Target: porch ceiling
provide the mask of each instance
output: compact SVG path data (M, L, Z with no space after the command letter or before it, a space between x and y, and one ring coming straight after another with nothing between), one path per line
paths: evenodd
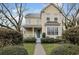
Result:
M40 25L26 25L22 27L26 28L42 28L42 26Z

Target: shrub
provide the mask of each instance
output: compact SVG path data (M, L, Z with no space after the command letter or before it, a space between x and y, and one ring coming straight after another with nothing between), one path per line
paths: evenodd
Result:
M75 26L77 27L73 27L69 29L68 28L65 32L64 30L63 36L63 39L69 40L71 44L72 43L75 44L79 44L79 26Z
M46 36L46 34L44 33L42 33L42 38L45 38Z
M0 28L0 47L8 45L16 45L22 43L23 36L22 35L22 34L16 31L8 29L2 28Z
M56 39L62 39L62 36L57 36Z
M64 40L51 38L46 37L48 38L42 38L41 41L43 43L56 43L64 41Z
M0 49L0 55L27 55L28 53L26 49L25 49L21 46L9 46L1 48Z
M37 40L33 37L29 37L25 39L22 41L25 43L35 43L36 41Z
M68 44L69 45L65 44L67 45L62 45L52 50L51 55L79 55L79 46Z

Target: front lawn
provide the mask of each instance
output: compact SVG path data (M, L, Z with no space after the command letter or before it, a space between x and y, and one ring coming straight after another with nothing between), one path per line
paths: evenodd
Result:
M50 44L46 43L44 44L42 44L44 48L47 55L49 55L50 54L52 50L61 45L62 44L56 44L48 43Z
M29 55L33 55L34 54L35 44L36 43L24 43L24 47L27 51Z

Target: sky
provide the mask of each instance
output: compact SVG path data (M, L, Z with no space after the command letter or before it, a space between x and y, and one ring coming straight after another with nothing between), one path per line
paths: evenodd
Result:
M24 3L23 6L26 10L25 12L27 13L25 14L30 13L40 13L40 11L48 4L44 3ZM15 5L11 4L7 5L10 6L11 10L12 8L14 13L15 11Z
M25 10L24 15L28 14L29 13L40 13L41 11L42 9L43 11L43 7L44 8L49 4L45 3L23 3L23 7ZM12 8L10 9L13 15L17 16L16 11L17 13L16 7L15 9L15 4L13 3L8 3L5 5L9 8ZM67 5L69 5L67 2L65 5L64 3L64 12L67 13L68 13L69 10L67 10L71 8L67 8ZM62 5L62 3L57 4L61 7ZM75 9L74 9L72 13L73 13ZM79 6L79 4L77 5ZM70 5L70 6L71 6L72 5ZM79 7L78 7L78 8L79 8Z
M40 13L41 10L49 4L43 3L23 3L23 8L25 8L25 14L30 13ZM11 8L10 11L12 8L13 13L17 12L16 11L15 6L13 3L9 3L5 5ZM66 5L65 3L64 9L66 12ZM62 3L58 4L61 5L62 5Z
M23 3L23 8L25 8L25 14L32 13L40 13L41 10L49 4L43 3ZM14 14L16 12L15 5L13 3L10 3L6 6L9 6L13 11ZM60 3L60 5L61 5L61 4Z
M29 2L26 6L28 10L27 11L27 12L32 13L38 13L48 4L36 3L30 3L29 5Z

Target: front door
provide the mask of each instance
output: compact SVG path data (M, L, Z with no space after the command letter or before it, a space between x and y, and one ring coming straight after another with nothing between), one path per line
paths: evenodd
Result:
M40 30L37 30L37 38L40 38Z
M42 30L38 29L36 31L36 43L41 43L41 38L40 37L41 31Z

